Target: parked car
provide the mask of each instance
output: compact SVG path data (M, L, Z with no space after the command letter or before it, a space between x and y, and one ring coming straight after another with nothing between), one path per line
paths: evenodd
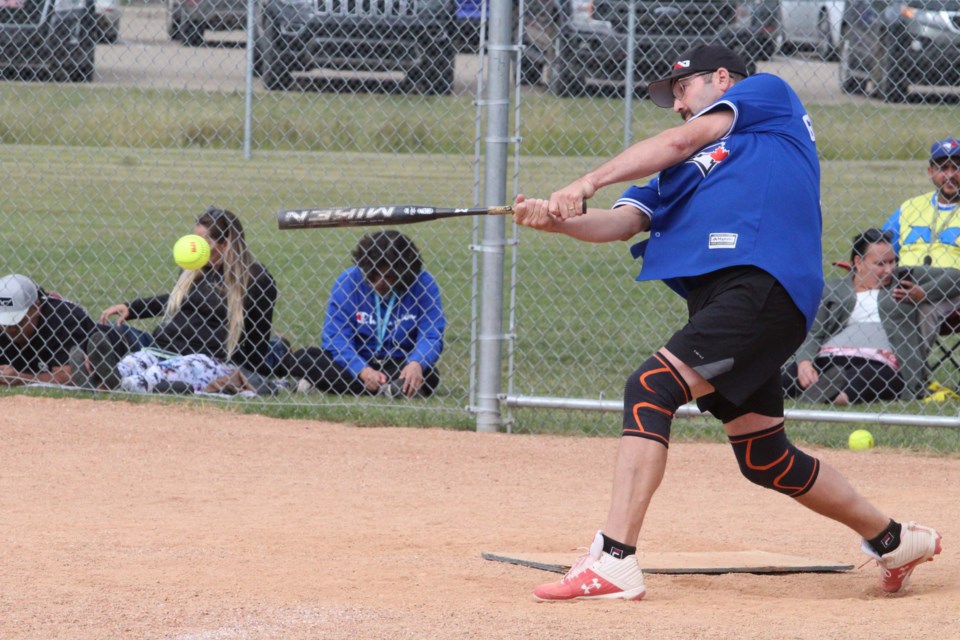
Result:
M94 0L3 0L0 4L0 69L5 77L20 78L38 76L58 81L88 82L93 80L95 71L95 15Z
M781 0L782 17L781 22L782 49L785 53L800 48L811 48L824 60L836 60L839 53L842 33L842 25L845 0Z
M321 69L404 73L406 85L411 91L427 94L446 94L451 92L454 80L455 49L453 41L455 10L454 0L404 0L361 3L337 0L263 0L257 11L254 60L265 87L271 90L285 90L293 87L293 73Z
M740 52L753 70L757 61L769 59L778 48L780 15L779 0L636 0L635 37L635 79L639 85L665 74L676 57L696 42L707 41L722 43ZM555 12L541 11L542 16L556 16L556 26L540 29L545 36L553 36L550 45L538 44L537 49L542 51L546 60L548 87L552 93L562 96L580 95L591 83L624 83L629 30L630 0L559 0Z
M117 42L119 38L120 24L120 7L119 0L95 0L96 22L96 38L99 43L112 44Z
M455 26L454 33L454 47L459 52L477 52L479 44L479 31L481 20L483 16L482 0L456 0Z
M544 66L547 62L552 42L558 31L560 20L560 2L556 0L524 0L524 21L521 72L521 82L529 86L542 83ZM457 52L476 52L479 47L479 34L482 15L482 0L455 0L456 8L454 45ZM519 0L513 0L514 13L511 34L515 34L516 22L519 11Z
M846 27L841 47L839 77L842 90L850 94L868 93L885 101L896 102L905 100L911 84L934 86L959 86L960 79L960 0L848 0L843 21Z
M167 0L167 9L166 24L168 36L173 40L188 46L200 46L204 44L206 30L221 31L242 30L246 29L247 15L247 0Z

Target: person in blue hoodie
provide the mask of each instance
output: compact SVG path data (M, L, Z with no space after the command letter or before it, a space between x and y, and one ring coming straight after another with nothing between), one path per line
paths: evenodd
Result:
M424 268L419 250L410 238L394 229L365 234L352 252L355 265L342 272L333 284L324 319L321 347L308 347L292 352L289 370L292 376L301 379L301 389L308 385L322 391L344 394L377 394L392 397L431 396L439 384L437 365L442 350L446 323L438 283Z

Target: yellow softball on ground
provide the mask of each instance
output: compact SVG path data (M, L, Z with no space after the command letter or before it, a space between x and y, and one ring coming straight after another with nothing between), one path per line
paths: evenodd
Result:
M175 262L182 268L186 270L194 270L199 269L206 265L210 256L210 247L207 241L203 237L193 234L182 236L176 243L173 248L173 254Z
M860 429L851 433L848 439L848 445L851 450L862 450L872 448L874 447L875 443L873 435L868 430Z

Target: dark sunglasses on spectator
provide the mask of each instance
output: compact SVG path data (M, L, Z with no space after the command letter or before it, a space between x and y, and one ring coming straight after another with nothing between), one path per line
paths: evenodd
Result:
M854 245L863 243L868 244L874 244L880 242L892 242L893 238L893 232L889 230L882 230L878 228L870 228L859 234L854 240Z

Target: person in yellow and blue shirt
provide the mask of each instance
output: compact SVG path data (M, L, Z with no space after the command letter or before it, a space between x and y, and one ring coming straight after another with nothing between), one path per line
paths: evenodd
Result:
M893 232L893 244L901 267L929 266L950 269L960 269L960 140L952 136L932 143L927 173L936 190L905 200L881 228ZM924 349L928 351L944 319L960 308L960 298L953 298L937 303L922 303L921 308L921 331L924 338Z
M932 145L927 173L936 190L905 200L883 225L883 229L894 232L894 248L898 252L900 266L932 266L942 268L960 268L960 202L960 140L952 137L936 142Z

